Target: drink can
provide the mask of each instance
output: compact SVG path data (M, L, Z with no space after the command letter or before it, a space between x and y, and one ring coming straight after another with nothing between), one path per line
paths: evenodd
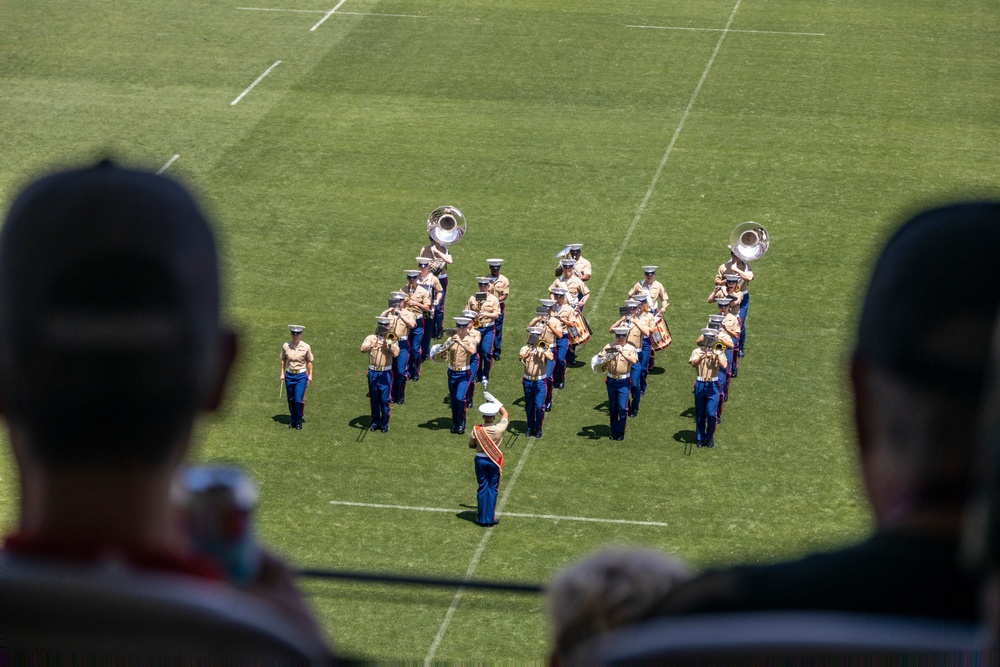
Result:
M176 500L181 510L183 524L195 550L211 559L235 583L249 583L256 578L260 566L261 554L253 532L252 515L258 496L256 487L248 475L238 468L219 466L193 466L181 471L174 488Z

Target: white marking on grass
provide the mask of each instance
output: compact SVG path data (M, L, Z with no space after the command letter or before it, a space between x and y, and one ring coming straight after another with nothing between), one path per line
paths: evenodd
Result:
M159 175L166 171L180 156L179 154L175 154L172 158L157 171L156 174Z
M634 217L624 237L619 250L614 258L610 269L594 301L593 311L596 311L634 231L642 217L657 183L695 102L726 37L730 31L730 27L740 6L742 0L737 0L728 20L705 68L683 113Z
M315 10L295 9L273 8L243 7L236 7L237 10L280 12L305 13L310 13L327 14L326 10ZM426 18L429 18L425 15L417 15L386 13L356 12L336 12L341 15L367 16L386 17Z
M324 15L324 17L311 28L310 31L315 31L319 27L344 4L347 0L340 0L336 6Z
M425 658L424 664L429 665L432 661L462 597L465 589L461 587L456 592L452 602L434 639ZM533 445L535 438L528 438L528 442L519 460L514 472L499 501L496 508L496 513L500 514L507 501ZM474 574L487 544L494 531L492 528L486 530L471 560L464 577L465 580L470 580Z
M282 62L278 60L263 73L231 103L231 107L235 105L276 67Z
M573 521L605 523L667 527L668 524L660 522L618 519L613 519L526 513L515 513L505 512L504 517L513 517ZM333 505L385 509L446 513L453 513L457 511L453 508L441 508L397 505L346 501L329 501Z
M722 32L726 29L714 28L686 27L672 26L634 25L625 25L628 28L691 31ZM825 33L782 31L756 30L748 30L733 29L727 31L733 33L743 33L766 34L781 35L804 36L825 36Z

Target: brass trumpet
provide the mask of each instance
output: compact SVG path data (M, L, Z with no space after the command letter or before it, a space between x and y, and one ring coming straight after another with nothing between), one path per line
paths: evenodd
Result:
M445 343L432 346L429 352L431 360L437 363L445 363L448 359L448 352L450 348L454 346L456 342L453 338L449 338Z

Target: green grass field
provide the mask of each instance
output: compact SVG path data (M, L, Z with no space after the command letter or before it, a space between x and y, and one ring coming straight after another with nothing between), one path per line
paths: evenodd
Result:
M226 412L200 429L198 458L244 465L262 488L259 534L296 565L541 582L567 564L606 544L651 545L698 567L741 560L767 561L858 538L871 524L855 468L844 369L857 303L871 260L887 230L920 206L962 196L1000 196L1000 7L991 0L946 3L930 0L532 0L346 0L312 31L333 7L302 0L183 2L13 0L5 5L1 193L5 209L21 183L43 170L109 154L126 163L166 170L195 188L217 222L225 254L228 317L242 333L243 353ZM510 406L519 397L521 368L513 353L564 245L578 240L595 267L588 313L599 343L643 264L658 264L672 303L667 314L676 345L661 354L640 414L623 443L608 442L605 385L588 367L571 368L539 441L511 437L501 492L507 512L657 522L660 526L512 517L488 534L471 522L476 486L466 438L450 435L445 370L431 365L393 411L390 434L367 434L366 357L356 350L424 240L426 214L446 202L462 208L470 222L450 273L449 318L472 292L489 256L502 256L511 282L505 351L489 389ZM541 660L548 650L543 601L534 596L443 591L359 584L304 582L313 604L341 651L380 659ZM704 303L733 226L750 218L767 226L772 248L755 266L748 349L713 450L690 450L693 372L685 361L711 309ZM303 432L288 431L279 394L277 353L291 322L302 323L318 358ZM17 486L7 453L0 463L0 518L7 528L16 521ZM432 512L331 505L333 500L450 509ZM233 101L278 60L279 64L235 105ZM512 406L513 432L523 429L524 412Z

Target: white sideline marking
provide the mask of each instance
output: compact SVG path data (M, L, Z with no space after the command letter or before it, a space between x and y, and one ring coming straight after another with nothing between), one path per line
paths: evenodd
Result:
M612 519L557 515L505 512L504 517L514 517L574 521L654 526L667 527L668 524L660 522L617 519ZM410 506L342 501L329 501L333 505L387 509L447 513L453 513L457 511L452 508L441 508Z
M235 105L266 76L277 66L282 62L278 60L263 73L231 103L231 107Z
M655 173L621 244L620 248L613 261L610 269L595 299L592 311L596 312L602 297L605 292L637 225L642 217L664 167L672 151L711 68L719 52L742 1L738 0L735 5L712 54L691 97L687 106L684 111Z
M668 26L638 25L624 25L628 28L651 29L688 31L697 31L720 32L725 31L725 29L713 28L686 27ZM733 29L727 31L733 33L747 33L802 36L826 36L825 33L805 32L776 31L760 30L749 30Z
M156 174L159 175L166 171L180 156L179 154L175 154L172 158L157 171Z
M340 0L336 6L324 15L324 17L311 28L310 31L315 31L319 27L347 1L345 0Z
M314 10L294 9L272 8L244 7L236 7L237 10L258 11L283 12L304 13L316 13L325 14L326 10ZM424 15L417 15L386 13L354 12L337 12L342 15L390 17L425 18L429 18Z
M424 662L425 666L430 665L464 593L464 587L458 589L438 631L429 649ZM500 514L507 501L533 445L535 438L528 438L528 442L519 460L511 479L499 501L496 508L496 513ZM485 533L478 546L467 569L464 579L468 580L472 578L487 544L494 531L490 527Z

